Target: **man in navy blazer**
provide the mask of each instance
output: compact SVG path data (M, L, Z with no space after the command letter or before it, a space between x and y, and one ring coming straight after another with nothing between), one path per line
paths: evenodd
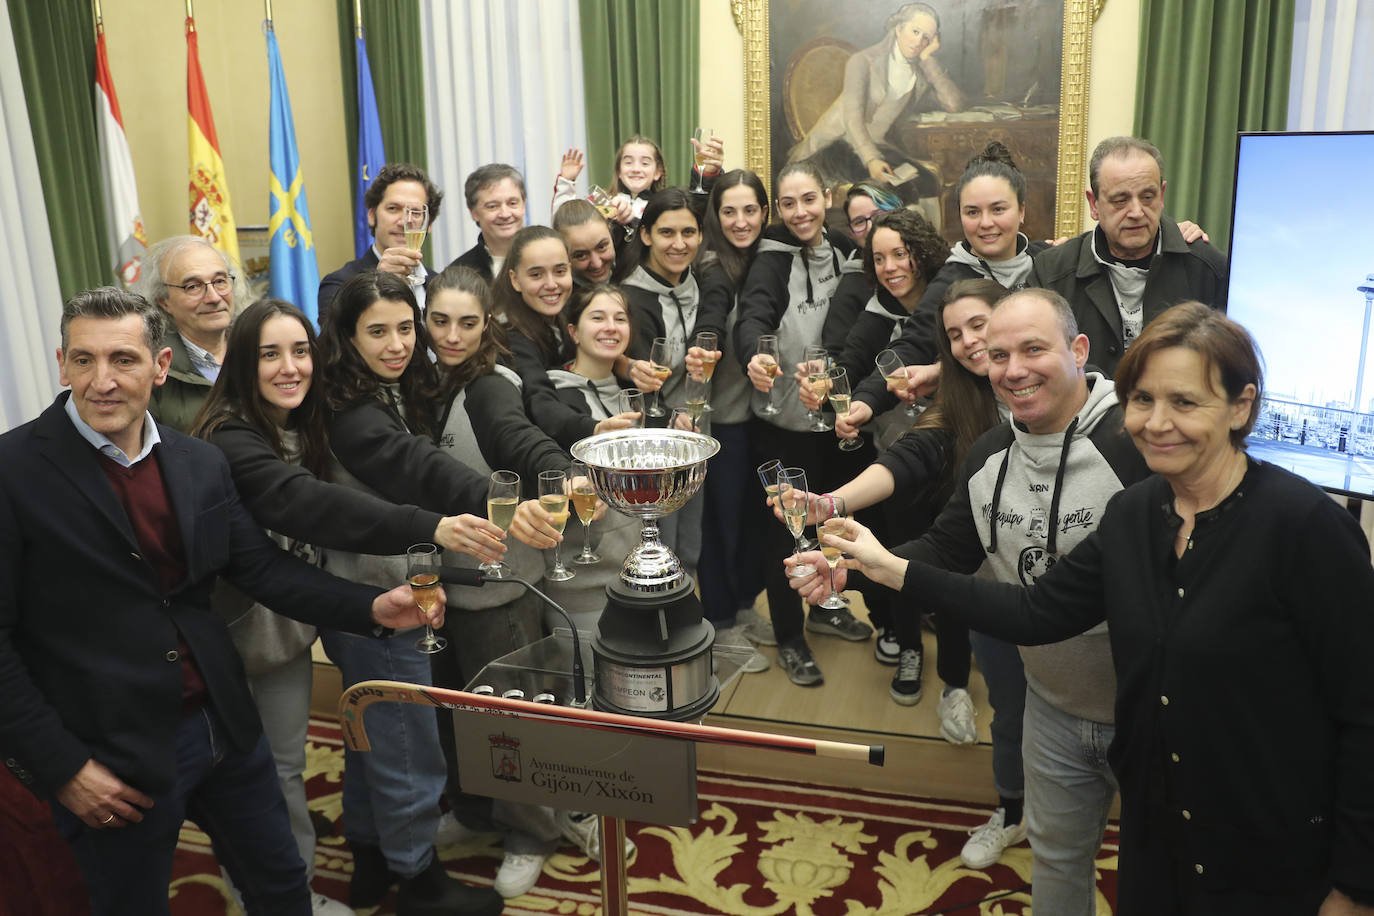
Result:
M66 391L36 419L0 437L0 720L0 757L21 782L52 805L57 825L76 853L97 913L166 913L173 852L183 817L190 817L208 833L250 912L309 914L310 897L273 766L238 655L220 618L210 610L211 587L219 574L258 600L307 622L378 636L423 622L405 585L389 592L340 580L277 549L240 503L220 450L156 424L146 410L153 388L166 379L171 351L162 347L163 312L137 295L108 287L78 294L64 307L58 364Z
M406 209L427 206L431 227L437 220L444 194L417 165L394 162L383 167L364 195L368 223L374 236L374 243L364 254L325 276L321 282L318 293L318 320L322 328L338 290L348 279L366 270L382 270L405 278L414 275L428 277L434 273L421 264L421 251L407 247L403 222ZM423 282L411 285L422 308L425 303Z

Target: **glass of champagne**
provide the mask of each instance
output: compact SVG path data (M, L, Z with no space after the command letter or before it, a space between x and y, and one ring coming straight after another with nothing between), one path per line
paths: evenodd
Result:
M830 365L829 354L825 348L817 346L807 346L804 352L803 360L808 383L814 396L819 398L823 404L829 390L829 369ZM831 428L818 407L809 411L810 422L809 429L815 432L828 432Z
M497 470L490 475L487 501L488 517L491 522L501 528L503 532L508 530L514 518L520 495L520 476L513 471ZM494 565L481 564L479 568L489 579L502 579L510 570L501 560Z
M842 367L836 367L830 370L829 377L830 386L829 399L837 418L845 418L850 410L851 400L851 389L846 370ZM858 437L850 439L840 439L838 447L844 451L851 451L862 447L862 440Z
M584 533L584 541L582 551L571 561L577 565L592 565L600 561L601 557L592 551L590 529L595 513L598 498L586 466L583 462L575 459L571 463L572 487L572 502Z
M779 366L779 343L776 335L761 335L758 340L758 348L757 353L764 370L775 378L781 374L781 370ZM767 404L758 413L763 416L774 416L780 413L780 409L776 405L773 390L769 390Z
M909 383L904 364L899 355L891 349L884 349L879 352L875 358L875 364L881 374L899 396L908 390ZM914 404L905 406L908 417L913 418L917 416L916 406Z
M808 512L809 493L805 471L799 468L783 468L778 475L778 497L781 504L785 524L795 540L794 556L798 556L805 545L804 534ZM799 578L815 574L816 568L809 564L798 564L788 575Z
M830 586L830 595L818 606L829 609L840 609L848 606L849 602L835 590L834 570L843 554L839 547L827 546L819 535L826 533L818 530L818 538L821 542L821 550L829 566ZM827 493L819 499L818 507L823 524L832 519L842 519L846 513L845 499Z
M632 428L645 428L645 415L644 394L638 389L630 388L621 390L621 396L620 413L634 413L638 415L637 419L633 421Z
M598 185L593 185L587 198L603 217L609 220L614 220L616 213L616 208L612 195Z
M696 127L693 132L693 139L697 142L693 145L694 155L694 169L690 191L694 193L705 193L703 169L707 160L706 145L712 136L712 128Z
M693 430L697 430L698 425L703 415L708 408L709 382L703 379L694 379L690 375L685 379L686 407L691 417Z
M551 515L553 527L561 536L564 532L569 515L569 499L566 476L563 471L551 470L540 472L538 482L540 508ZM553 568L544 574L546 579L552 581L566 581L575 577L575 573L565 567L561 559L561 542L556 542L554 547L555 561Z
M672 373L671 365L673 353L673 348L668 339L659 337L652 340L649 361L652 373L664 384ZM647 409L648 416L658 418L665 417L667 413L662 404L661 386L654 394L653 402Z
M430 224L429 209L427 205L405 207L403 215L403 225L407 248L419 251L424 243ZM419 283L423 283L425 279L422 266L416 266L406 278L408 283L412 286Z
M714 354L719 348L718 335L714 332L701 332L696 335L695 346L701 349L704 354L702 358L702 379L709 383L712 377L716 363ZM708 413L713 412L708 398L704 405L703 412Z
M693 432L697 432L696 421L688 407L673 407L671 411L671 417L666 428Z
M434 654L444 650L448 641L435 635L429 621L438 606L442 593L439 581L440 551L436 545L429 543L411 545L407 552L407 579L417 605L426 619L424 636L417 641L414 647L423 654Z

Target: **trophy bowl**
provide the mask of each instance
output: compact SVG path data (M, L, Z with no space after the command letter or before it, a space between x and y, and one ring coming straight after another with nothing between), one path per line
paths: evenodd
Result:
M656 520L681 508L702 487L709 459L717 453L721 445L711 437L688 431L655 428L619 430L595 435L573 444L572 455L586 464L593 487L611 509L642 520L641 542L627 557L621 573L622 581L637 591L664 591L680 581L683 575L681 564L668 548L659 541Z

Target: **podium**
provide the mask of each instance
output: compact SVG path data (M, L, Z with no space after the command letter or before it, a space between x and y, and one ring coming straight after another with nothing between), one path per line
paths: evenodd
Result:
M695 744L706 742L883 764L883 747L808 739L603 712L574 705L577 691L570 673L573 641L570 631L560 628L551 635L486 665L464 692L391 681L363 681L345 691L338 706L345 744L357 751L370 750L364 723L364 711L376 702L409 702L452 710L462 788L468 793L600 815L602 905L605 916L623 916L629 912L624 848L625 820L684 827L697 819ZM713 667L723 687L738 676L752 649L718 645L712 648ZM584 670L590 671L589 633L584 633ZM525 699L501 696L518 689ZM583 696L594 695L589 682Z

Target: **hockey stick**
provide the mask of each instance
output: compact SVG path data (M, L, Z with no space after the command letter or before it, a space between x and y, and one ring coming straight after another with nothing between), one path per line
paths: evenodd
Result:
M861 761L877 766L883 766L885 755L884 746L844 743L615 714L600 711L479 695L462 691L383 680L359 682L345 691L339 702L339 710L344 739L350 748L362 751L371 749L363 723L365 710L375 702L405 702L460 709L510 717L554 722L634 735L646 735L733 746L785 751L813 756Z

